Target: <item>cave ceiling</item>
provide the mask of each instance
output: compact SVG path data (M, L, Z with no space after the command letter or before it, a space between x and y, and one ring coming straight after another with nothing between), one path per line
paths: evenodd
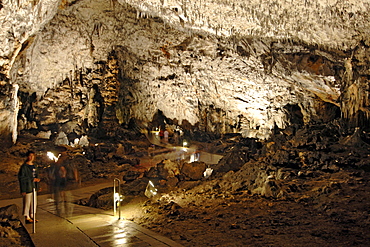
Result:
M0 135L12 135L13 141L20 130L27 129L46 130L56 126L66 132L78 131L82 133L89 129L107 126L113 121L126 127L133 118L147 126L158 110L175 124L185 124L204 131L222 134L230 132L240 133L244 136L266 139L275 127L284 128L293 123L308 123L312 121L329 121L339 116L346 118L368 117L368 94L370 30L369 2L365 0L350 1L320 0L301 1L293 0L258 1L214 0L190 1L140 0L61 0L4 0L0 2L1 38L0 54L1 80Z

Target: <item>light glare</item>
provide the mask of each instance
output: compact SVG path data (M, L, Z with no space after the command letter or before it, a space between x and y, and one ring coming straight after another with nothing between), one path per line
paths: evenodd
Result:
M47 156L52 160L56 162L57 162L60 156L60 153L57 158L53 153L49 151L48 153L47 151Z

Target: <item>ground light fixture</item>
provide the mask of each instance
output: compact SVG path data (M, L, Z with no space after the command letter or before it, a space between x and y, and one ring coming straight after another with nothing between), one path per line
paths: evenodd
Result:
M117 219L121 219L121 204L122 200L121 189L121 183L120 179L116 178L113 181L113 202L114 206L113 211L114 215L116 215L118 209L119 214L119 218Z
M203 174L204 177L207 178L211 176L213 171L213 169L209 167L207 168L206 169Z
M149 181L144 194L149 198L153 197L153 196L157 195L158 191L157 187L156 189L152 181L149 180Z
M182 150L185 152L189 151L187 149L188 142L187 141L183 141Z

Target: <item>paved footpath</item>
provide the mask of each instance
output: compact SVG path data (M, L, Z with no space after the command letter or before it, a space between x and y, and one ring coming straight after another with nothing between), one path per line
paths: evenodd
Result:
M38 208L36 216L39 221L33 228L33 224L24 224L23 217L21 217L22 221L29 233L35 247L66 246L72 247L79 246L85 247L94 246L99 246L106 247L111 246L134 247L144 247L148 246L163 247L168 246L179 247L183 246L175 242L154 232L140 226L131 221L123 219L118 219L118 216L113 216L113 211L104 211L99 209L77 205L73 205L73 212L72 216L66 217L61 217L56 214L54 204L50 199L50 195L42 195L38 197ZM71 191L75 200L79 199L88 198L95 192L103 188L112 187L113 183L105 183ZM0 208L12 204L16 204L21 211L22 205L22 198L16 198L18 199L0 200Z

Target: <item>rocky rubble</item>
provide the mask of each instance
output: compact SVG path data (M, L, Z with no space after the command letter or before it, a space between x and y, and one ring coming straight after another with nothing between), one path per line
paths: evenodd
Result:
M125 218L132 220L143 226L165 235L186 246L256 246L265 245L288 246L366 246L369 233L369 174L369 136L366 130L355 129L347 130L340 121L333 121L328 124L297 125L286 129L275 129L275 134L265 142L232 134L215 139L210 134L207 142L191 142L201 150L222 154L223 158L216 164L211 165L200 162L191 162L180 159L167 159L162 154L171 153L171 149L157 147L158 156L149 156L148 149L152 144L144 139L128 140L119 143L107 142L90 143L88 147L78 147L56 146L56 150L67 152L71 161L78 167L84 184L101 179L111 179L118 176L123 182L121 189L123 193L123 213ZM50 143L39 139L29 139L9 149L5 164L30 148L35 149L40 154L52 147ZM106 188L76 203L88 206L111 209L113 188ZM147 197L146 190L150 180L155 185L158 194ZM39 155L38 160L46 175L48 161ZM210 177L205 178L203 173L206 167L210 167L214 170ZM16 187L16 180L11 183L4 180L4 187ZM16 174L17 168L6 170L10 174ZM2 194L2 198L10 197ZM203 139L208 135L204 132ZM47 186L47 180L42 181ZM193 135L190 131L188 138Z
M15 204L0 208L0 246L4 247L13 246L33 246L32 242L26 230L22 224L19 217L19 208Z
M186 246L259 246L264 245L287 246L366 246L369 233L369 181L368 167L369 159L368 140L366 133L357 129L350 133L343 130L337 122L326 125L315 125L300 127L290 130L276 130L276 134L270 139L262 143L240 137L218 140L212 144L225 143L226 154L218 164L213 166L214 172L210 178L186 178L181 168L176 176L177 183L171 183L174 176L163 170L164 166L163 162L159 163L142 177L122 185L125 192L124 210L126 217L148 228L170 237ZM106 208L112 207L110 200L104 200L113 196L107 190L99 192L91 197L88 205ZM144 201L145 186L152 177L154 170L159 194ZM140 204L132 198L141 198ZM236 165L232 167L226 165L231 163Z
M266 163L262 159L252 162L247 162L238 172L228 172L221 178L198 186L185 192L179 191L165 195L156 200L147 202L144 208L148 213L135 219L142 224L178 239L186 246L204 246L208 245L223 246L267 245L288 246L351 246L355 245L366 246L366 239L369 235L368 228L369 224L368 213L368 190L369 178L367 172L357 168L356 163L348 162L338 164L335 158L329 162L334 164L335 169L328 169L329 165L321 165L317 166L310 164L305 168L303 163L299 168ZM165 206L174 203L180 205L181 209L175 209ZM341 160L355 161L350 156ZM186 228L191 231L181 232L182 227ZM289 157L290 159L295 157L281 156L284 160ZM361 156L367 156L367 149ZM151 216L153 213L161 218ZM200 224L207 233L201 230Z

